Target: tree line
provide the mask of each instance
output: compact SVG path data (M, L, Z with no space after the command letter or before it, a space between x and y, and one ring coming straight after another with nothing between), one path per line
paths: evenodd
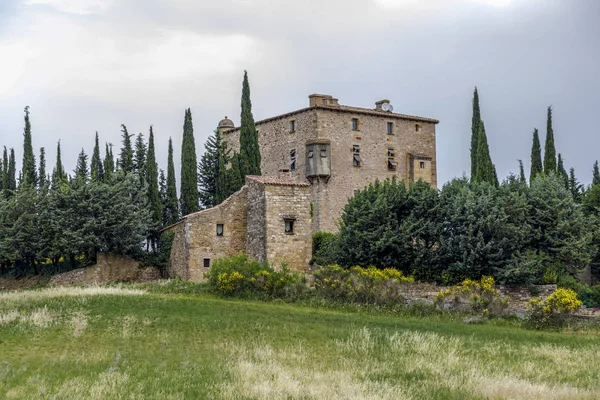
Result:
M168 140L168 158L166 172L157 166L154 127L149 127L148 134L130 134L125 125L121 125L121 147L118 155L113 153L113 145L106 142L102 158L99 136L96 131L91 159L82 147L72 174L67 173L63 165L60 140L57 145L57 156L51 173L47 172L45 148L39 149L39 163L34 153L32 142L32 129L29 106L24 111L23 150L22 170L17 171L14 149L4 146L0 167L0 273L8 271L41 273L48 265L67 264L71 267L93 264L98 252L114 252L153 262L161 249L161 232L163 228L179 221L181 217L207 207L212 207L242 187L246 174L260 174L260 155L258 151L258 140L251 109L249 81L245 71L242 90L242 121L240 141L240 153L231 154L217 130L205 144L206 150L199 163L197 162L191 109L186 109L184 116L179 197L177 191L172 140Z

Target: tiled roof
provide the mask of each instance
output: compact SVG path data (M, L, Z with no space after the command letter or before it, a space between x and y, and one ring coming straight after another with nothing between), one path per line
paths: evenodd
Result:
M304 182L300 182L292 180L278 178L274 177L264 176L246 176L246 179L256 181L268 185L291 186L299 186L306 187L311 185Z
M394 118L415 121L432 123L437 124L440 120L429 118L409 115L358 107L347 106L343 105L336 106L316 105L318 106L308 107L297 110L272 117L255 122L255 125L259 125L264 123L298 114L314 109L322 109L350 113L367 115L384 116L390 118ZM236 127L225 131L226 132L233 132L239 130L241 127Z

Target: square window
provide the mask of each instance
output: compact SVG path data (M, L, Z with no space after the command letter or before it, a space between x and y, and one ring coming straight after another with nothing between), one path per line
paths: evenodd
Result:
M290 169L291 171L295 171L296 169L296 151L297 150L294 149L290 150Z
M388 158L388 170L393 171L397 170L396 169L397 164L395 160L390 158L389 160Z
M422 128L423 127L419 124L416 124L415 126L415 130L416 132L420 132Z
M286 235L287 234L293 234L294 232L294 220L292 219L287 219L286 218L284 227Z
M353 118L352 121L352 129L355 130L359 130L359 120L357 118Z
M360 153L360 149L359 145L353 145L353 153L356 154Z
M321 157L326 158L327 156L327 150L325 149L321 149L321 152L320 150Z
M203 262L204 268L209 268L210 266L210 259L208 258L204 258Z
M420 164L420 169L424 169L425 167L425 162L421 161Z
M308 153L308 158L313 158L313 152L311 149Z
M217 236L223 236L224 232L224 225L222 224L217 224L216 227L216 232Z
M389 135L393 134L393 123L391 122L387 122L387 134Z
M291 120L290 123L289 127L290 131L290 133L292 133L296 131L296 122L295 120Z

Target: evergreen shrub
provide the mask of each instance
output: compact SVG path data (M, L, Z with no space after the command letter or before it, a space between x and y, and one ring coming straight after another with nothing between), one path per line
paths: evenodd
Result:
M322 231L318 231L312 234L312 251L313 257L312 261L318 265L328 265L336 263L338 256L338 249L339 245L338 240L338 236L334 233Z

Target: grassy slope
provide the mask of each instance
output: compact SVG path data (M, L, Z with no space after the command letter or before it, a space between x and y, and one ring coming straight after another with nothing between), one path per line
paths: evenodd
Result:
M431 318L400 318L391 316L345 313L286 305L220 299L204 295L115 294L50 297L51 289L26 296L0 295L0 398L14 399L57 398L140 398L307 399L311 398L344 399L466 399L501 398L580 399L600 397L600 346L597 335L574 335L534 332L508 326L468 325Z

